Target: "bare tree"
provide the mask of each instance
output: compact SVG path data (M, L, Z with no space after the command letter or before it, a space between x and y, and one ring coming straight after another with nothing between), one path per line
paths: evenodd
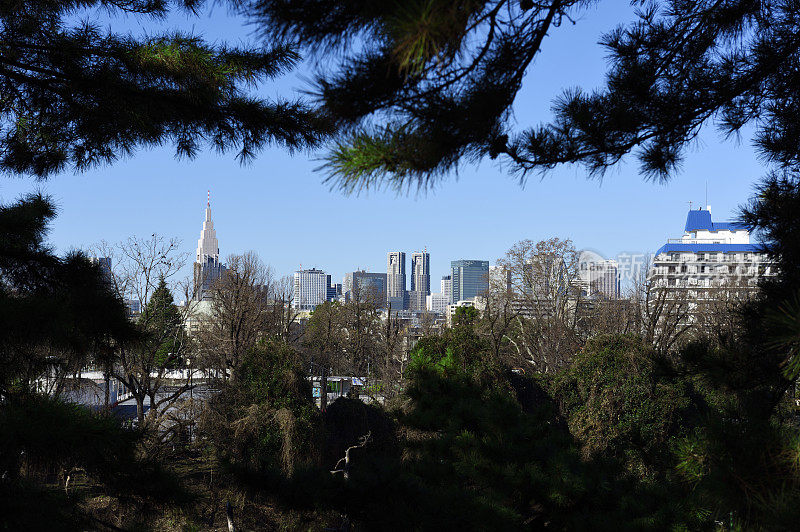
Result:
M109 372L127 387L136 402L138 423L143 427L150 428L160 440L170 435L164 424L166 411L173 407L191 387L188 376L173 371L177 363L192 355L194 345L184 330L185 309L174 306L175 317L169 327L163 327L161 311L152 313L142 312L137 323L140 333L137 341L118 345ZM120 298L138 300L142 309L146 309L161 280L168 282L178 274L186 263L188 254L179 251L181 241L154 234L147 238L131 237L125 241L113 246L103 242L94 249L96 254L111 258L111 281ZM145 415L145 402L148 398L150 405Z
M398 317L396 312L392 312L391 304L389 304L386 318L377 330L377 341L383 361L382 379L384 397L388 399L402 391L402 383L405 360L405 348L407 329Z
M364 286L359 282L355 282L351 290L351 299L341 306L342 314L342 324L345 340L343 346L346 353L349 367L347 369L355 374L366 374L368 380L372 381L373 373L380 373L380 368L376 367L375 356L378 350L376 338L379 319L379 308L381 304L381 295L371 286Z
M641 335L645 342L653 346L657 353L665 354L675 349L688 335L692 327L690 292L687 287L671 286L647 276L651 269L648 261L639 275L635 280L631 296L636 314L636 321Z
M743 330L742 315L740 311L744 305L758 294L758 286L751 283L750 279L737 277L715 279L713 286L697 289L692 291L695 297L694 306L691 313L691 317L693 324L691 335L701 337L721 344L734 338Z
M299 326L298 319L298 314L293 305L294 297L294 284L292 276L284 276L273 283L273 293L268 317L269 325L269 329L274 331L278 334L283 337L286 342L293 345L297 342L302 334L302 327Z
M613 298L595 298L583 301L577 310L578 314L578 327L581 337L585 339L604 334L640 334L639 312L635 300L628 297Z
M478 326L479 335L486 337L490 343L494 360L498 361L506 357L506 346L511 344L508 335L512 333L512 329L519 316L519 305L515 304L515 299L513 293L510 289L509 281L510 277L509 272L503 268L499 268L489 275L489 287L484 296L485 304L481 314L481 319Z
M527 363L537 372L553 372L566 363L578 347L576 308L580 302L580 290L578 282L578 254L571 241L553 238L545 241L536 242L525 240L518 242L498 262L499 271L504 272L505 298L510 302L503 314L496 314L502 323L511 318L512 328L504 337L512 345L518 359ZM502 309L502 290L495 290L494 303L497 309Z
M246 352L254 347L258 339L274 331L269 330L275 284L271 268L265 265L253 251L240 255L232 255L227 258L227 268L211 288L210 313L202 319L198 336L201 347L202 361L205 366L221 370L226 377L234 378L236 370Z
M320 371L320 407L323 412L327 409L327 381L333 366L339 363L343 353L343 325L341 305L337 302L325 302L315 308L307 324L304 335L303 342L310 356L312 367L312 376L315 371Z

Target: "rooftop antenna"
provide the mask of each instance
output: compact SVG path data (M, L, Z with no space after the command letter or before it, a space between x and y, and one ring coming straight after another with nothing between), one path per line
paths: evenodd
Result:
M207 193L207 207L210 207L210 188Z
M693 202L692 201L688 201L690 211L692 210L692 206Z

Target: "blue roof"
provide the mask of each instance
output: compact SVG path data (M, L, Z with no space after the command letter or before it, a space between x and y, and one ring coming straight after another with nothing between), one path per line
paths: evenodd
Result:
M685 231L690 232L701 230L710 231L728 231L747 230L746 225L736 222L720 222L716 223L712 222L711 211L699 209L700 210L691 210L688 212Z
M661 247L656 253L657 256L662 253L677 252L681 252L698 253L702 252L719 253L737 253L750 252L757 253L762 251L758 245L752 244L725 244L703 243L668 243Z

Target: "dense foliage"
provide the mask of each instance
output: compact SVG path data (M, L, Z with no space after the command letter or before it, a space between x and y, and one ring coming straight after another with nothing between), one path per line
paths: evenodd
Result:
M570 365L555 378L553 392L567 418L571 433L582 443L584 451L588 456L608 456L621 460L633 471L645 478L660 471L669 465L672 438L681 434L685 415L691 404L689 385L669 368L667 361L658 359L652 349L633 336L610 336L591 339Z
M46 177L68 168L84 169L96 164L111 162L131 154L138 147L173 143L177 156L192 157L206 144L220 151L235 150L242 161L250 160L263 145L274 143L292 150L315 144L326 130L323 120L300 100L267 100L251 96L247 90L292 68L300 58L292 47L233 47L223 44L212 44L191 33L175 32L139 37L121 34L80 20L83 14L104 11L113 16L165 17L173 7L192 15L203 3L194 1L86 1L2 0L0 8L0 172Z
M81 8L164 16L166 2L0 2L0 171L46 176L70 166L79 169L129 154L137 146L174 142L179 154L192 156L204 141L248 158L267 141L293 148L313 145L334 126L341 133L327 165L335 182L349 192L380 183L428 185L467 159L502 157L521 173L578 161L597 174L636 150L645 176L665 179L678 165L685 146L712 120L728 134L754 124L756 145L779 170L766 178L742 216L778 266L778 276L764 282L757 296L725 317L727 327L657 340L664 323L646 316L653 300L632 301L577 323L577 306L553 304L573 286L564 274L575 252L569 241L520 242L504 261L530 297L523 307L458 308L450 326L413 342L390 317L384 329L369 298L318 306L303 328L254 275L214 289L244 290L247 297L229 298L229 316L247 327L222 327L204 351L220 370L197 397L204 407L195 439L161 437L194 425L195 401L158 403L194 389L190 381L173 383L164 370L181 367L196 354L164 277L159 279L136 322L129 321L103 270L78 252L57 257L44 241L55 207L39 194L0 208L0 526L10 529L115 527L86 504L94 494L127 511L124 526L212 528L224 501L232 521L235 498L252 528L469 529L793 530L800 517L800 434L795 388L800 370L800 247L797 102L800 44L796 3L789 0L675 0L639 4L638 21L603 38L611 59L606 88L594 93L570 92L557 102L553 123L513 135L510 112L524 75L549 31L588 8L585 1L367 2L316 0L235 2L269 35L287 41L268 50L231 49L180 34L138 39L69 22ZM62 402L65 382L89 363L99 363L126 383L137 401L139 429L124 428L113 416ZM300 102L267 102L248 97L245 88L290 68L298 59L294 45L341 62L327 62L317 81L319 110L312 111ZM369 399L341 398L328 406L326 380L332 371L368 375ZM191 501L161 468L188 463L200 466L183 476L194 481ZM553 294L535 293L529 278L538 272ZM309 376L322 382L318 409ZM183 513L174 519L163 503L179 503ZM143 424L145 397L152 415L159 423ZM280 327L265 326L276 306ZM147 509L170 521L154 526ZM246 332L246 342L218 337Z
M98 413L62 400L67 377L89 364L93 354L138 337L125 314L123 304L112 291L100 267L77 252L60 258L45 243L49 222L56 213L51 201L40 195L30 195L13 204L0 206L0 316L2 320L0 340L0 488L4 529L39 529L61 522L65 529L87 529L96 519L80 505L86 493L74 494L68 491L70 478L81 475L96 483L106 496L125 497L133 506L172 502L182 497L183 490L162 472L159 465L143 459L137 448L139 434L122 428L119 420L106 412ZM62 496L46 487L63 483L66 494Z
M512 172L523 177L532 171L546 171L564 163L581 163L592 174L600 174L629 154L636 154L643 176L665 180L679 168L683 154L702 128L714 125L730 137L753 126L754 142L766 160L787 166L796 165L799 134L796 126L800 49L796 3L792 0L664 0L633 3L633 21L610 31L600 39L609 59L605 86L595 91L567 90L554 101L552 121L517 131L511 110L529 70L535 70L535 58L562 24L580 23L604 5L579 0L534 2L521 0L368 2L329 0L253 0L242 5L267 36L279 36L320 58L315 89L319 107L341 126L338 142L327 157L331 183L350 193L381 184L393 187L428 187L465 162L499 157Z
M296 468L317 463L319 451L320 416L311 399L311 388L299 363L299 356L290 346L279 340L271 340L263 343L248 352L233 380L225 384L219 394L209 399L205 417L200 427L213 445L222 460L238 468L260 473L276 471L291 475Z

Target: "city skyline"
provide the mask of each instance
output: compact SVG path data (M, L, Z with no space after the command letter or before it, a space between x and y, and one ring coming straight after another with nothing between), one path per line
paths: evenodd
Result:
M327 277L327 281L319 281L320 288L324 283L330 291L339 286L339 295L347 297L355 274L368 278L383 276L381 287L373 286L386 297L389 291L391 272L394 263L397 273L397 288L402 292L404 303L401 308L410 309L425 305L428 296L445 293L445 278L450 284L452 294L452 281L456 263L486 262L487 276L491 268L495 268L496 260L464 259L450 260L450 267L446 274L440 277L430 270L430 254L425 246L422 251L411 252L411 260L406 267L406 251L386 251L387 263L384 272L374 271L360 267L352 269L339 278L322 264L316 264L309 268L302 265L284 276L295 278L293 282L297 289L297 274L314 272ZM231 255L220 252L219 243L211 214L211 192L209 189L200 233L195 254L195 259L192 264L195 292L192 299L203 300L211 283L221 275L221 270L225 269L224 257ZM599 290L609 297L621 297L626 287L623 280L632 281L636 272L630 270L637 265L643 266L654 259L665 247L661 246L659 251L636 255L621 254L622 260L629 259L626 264L618 264L619 256L607 257L591 249L577 249L581 257L581 262L588 261L594 264L596 268L603 269L612 263L614 281ZM419 258L422 269L419 278L426 283L420 302L416 305L410 299L415 287L415 263ZM700 206L696 210L690 206L689 217L702 214L711 218L710 206ZM430 276L440 280L439 293L432 292ZM738 226L737 221L717 223L720 226ZM321 289L320 301L332 298ZM93 260L109 260L104 257L94 257ZM594 283L588 276L583 282ZM393 306L399 305L395 298ZM204 273L209 267L212 271ZM278 276L285 275L277 271ZM199 285L198 279L204 279ZM598 291L594 289L587 292Z
M102 240L113 242L156 233L181 239L184 251L192 254L208 188L212 191L222 263L229 254L253 250L280 275L291 275L299 266L323 268L339 281L349 271L385 272L385 253L394 248L410 252L426 247L431 253L431 274L435 280L448 273L450 261L477 256L493 263L521 239L571 238L578 249L591 249L609 258L624 252L653 253L683 220L689 201L705 206L706 189L717 219L731 219L753 193L752 185L765 169L752 145L722 140L714 129L703 130L682 162L680 172L666 185L644 180L632 158L612 168L603 180L590 179L581 167L560 167L543 178L532 174L524 189L494 161L460 167L457 179L449 179L430 192L375 190L357 197L344 197L321 182L319 154L299 153L292 157L278 146L259 153L253 164L242 166L231 156L203 150L195 160L176 160L172 146L142 150L111 165L91 168L78 175L63 171L44 182L8 179L0 182L0 201L7 202L37 189L52 194L60 209L48 240L61 253L76 249L88 249ZM632 10L628 2L606 3L578 27L566 26L552 35L536 64L537 81L524 84L513 113L520 124L533 124L550 119L550 104L564 88L579 85L588 90L601 84L605 73L605 51L596 44L601 34L614 28ZM213 40L241 34L241 19L220 17L193 19L191 28ZM303 68L260 89L266 98L306 88L310 70ZM140 34L142 28L123 18L113 19L114 26ZM186 22L176 14L153 25L176 26ZM181 276L188 279L192 274L189 263ZM322 226L325 234L311 240L305 236L319 234ZM751 138L749 129L743 129L742 139ZM385 223L387 212L392 214L391 223ZM575 68L562 68L569 61ZM110 23L101 17L95 22Z

